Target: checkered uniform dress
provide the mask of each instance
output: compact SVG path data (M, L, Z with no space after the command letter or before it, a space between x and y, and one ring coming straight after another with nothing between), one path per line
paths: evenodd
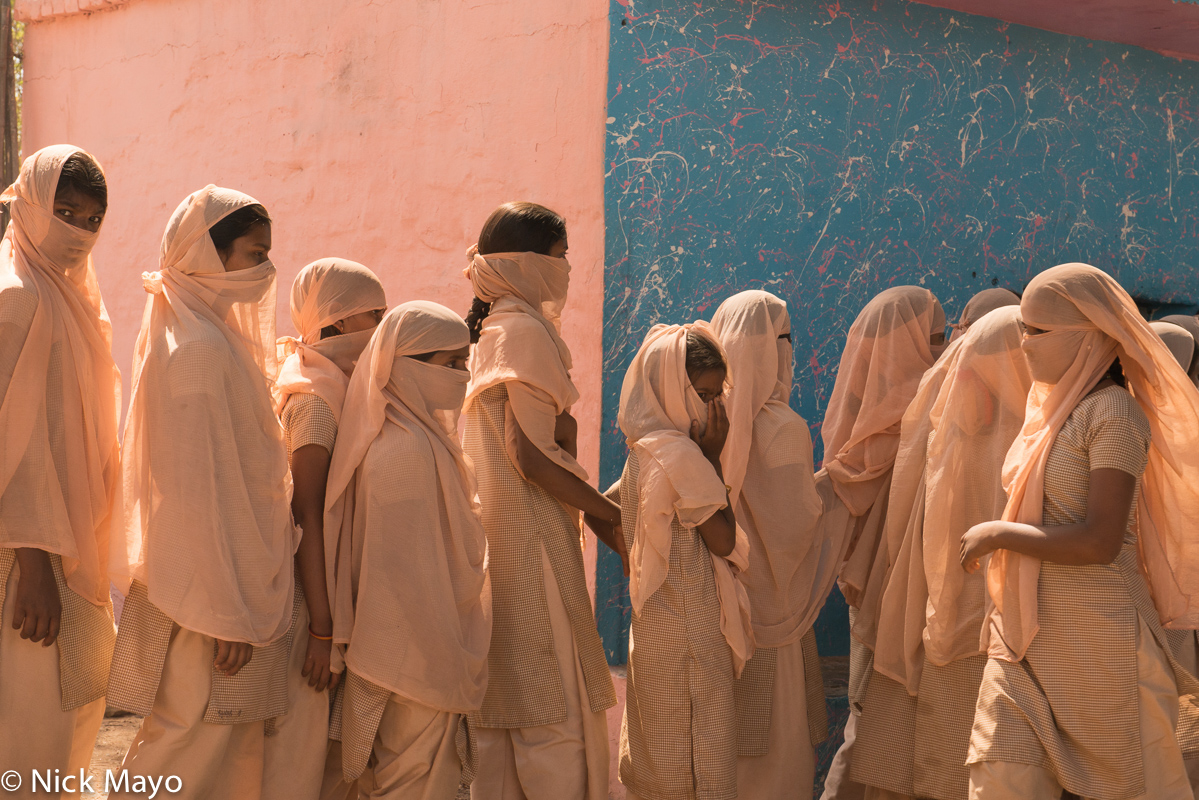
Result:
M1050 770L1066 790L1084 797L1112 800L1143 794L1145 783L1141 754L1137 659L1138 617L1146 623L1174 669L1180 695L1199 691L1199 684L1175 662L1142 574L1131 522L1121 552L1110 565L1069 566L1044 562L1041 567L1038 600L1040 630L1021 663L989 659L981 683L967 761L1003 761L1037 766ZM1063 426L1047 460L1044 493L1044 524L1049 526L1083 522L1086 513L1090 471L1117 468L1139 478L1146 465L1151 432L1146 418L1126 389L1110 386L1083 399Z
M485 727L518 728L554 724L566 720L565 696L555 651L542 571L542 546L550 560L568 616L584 678L589 705L594 713L616 705L615 691L596 626L585 578L580 527L561 504L541 488L523 479L512 464L505 444L507 389L503 384L484 391L470 406L463 432L463 447L476 468L484 528L488 543L488 568L491 584L493 622L487 691L481 710L471 717L471 722Z
M676 517L673 524L669 566L665 581L645 602L640 614L633 613L630 630L625 712L620 734L619 773L621 782L640 797L655 800L730 800L737 796L738 719L734 693L732 653L719 627L720 611L710 554L697 529L681 527ZM630 452L621 481L622 526L628 548L631 552L638 513L639 483L638 455Z
M59 591L62 613L57 643L60 672L61 708L65 711L81 707L104 696L108 682L109 666L116 636L111 603L98 606L79 596L67 586L59 554L49 553L49 557ZM50 470L58 472L58 485L65 491L69 490L65 472L66 451L62 421L64 413L62 391L62 342L52 342L47 380L46 413L37 419L33 439L47 437L53 458L53 464L34 463L38 449L32 448L22 461L0 498L0 507L8 496L23 504L43 502L37 499L49 490L51 482L38 478ZM0 334L11 336L21 329L27 330L38 302L32 293L8 291L5 304L0 304ZM7 584L15 559L15 550L0 547L0 609L4 604ZM19 349L4 348L0 374L11 375L14 364L7 361L19 354ZM0 620L0 624L9 624L12 620Z

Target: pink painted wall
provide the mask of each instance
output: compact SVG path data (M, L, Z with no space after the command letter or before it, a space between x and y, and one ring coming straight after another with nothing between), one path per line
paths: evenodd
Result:
M537 200L567 217L574 272L563 332L575 355L581 460L594 476L598 471L603 243L603 153L608 29L607 0L523 0L519 3L407 2L301 0L20 0L17 13L28 21L25 44L24 153L55 142L72 142L98 155L110 183L110 210L95 255L114 330L114 353L127 379L145 298L139 274L156 268L159 240L170 213L188 193L210 182L243 190L262 201L275 219L273 259L279 269L279 332L292 333L286 300L291 281L305 263L330 254L359 260L382 276L391 303L430 298L465 313L472 293L461 275L465 252L493 207L508 200Z
M23 1L18 11L27 16L23 152L66 140L94 152L105 166L110 184L110 210L95 255L114 328L116 360L127 373L145 298L139 273L156 268L159 241L169 215L186 194L210 182L243 190L262 201L275 219L273 259L279 268L279 330L291 332L286 300L291 281L304 263L334 254L364 262L383 278L391 303L428 298L465 312L471 291L460 273L467 249L490 210L503 201L529 198L558 210L568 218L574 273L564 332L576 356L582 460L594 474L598 462L599 388L603 247L602 190L608 21L606 0L523 0L519 3L412 2L382 3L365 0L130 0L124 4ZM61 13L82 7L106 7L97 13Z

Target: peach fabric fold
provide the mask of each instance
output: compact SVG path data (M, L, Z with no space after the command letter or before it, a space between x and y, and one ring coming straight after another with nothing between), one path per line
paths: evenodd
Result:
M728 358L730 390L727 400L729 432L721 457L724 478L738 502L737 515L750 540L749 569L743 577L752 595L752 623L758 647L779 647L796 642L810 628L830 592L840 566L841 547L834 537L818 538L828 527L819 525L822 505L813 480L810 438L789 440L789 446L803 453L788 473L767 472L790 480L775 486L745 486L756 422L762 415L778 420L773 429L782 430L789 424L807 425L788 405L793 379L792 343L779 337L792 331L786 302L767 291L750 290L730 297L719 306L710 324ZM758 456L768 461L777 444Z
M1024 324L1046 332L1024 338L1023 347L1034 381L1028 399L1024 424L1004 462L1004 483L1009 499L1002 519L1033 524L1041 524L1046 461L1057 434L1078 403L1105 374L1114 358L1119 357L1131 393L1150 422L1152 438L1136 508L1137 543L1141 566L1163 626L1184 630L1199 627L1199 542L1192 522L1199 514L1199 486L1193 478L1199 471L1199 395L1166 346L1140 314L1132 298L1113 278L1088 264L1072 263L1050 268L1032 279L1021 301ZM1038 632L1037 592L1040 560L1001 549L990 556L987 571L988 592L993 603L981 641L992 657L1019 661Z
M12 217L0 246L0 291L27 292L37 297L31 321L11 374L3 377L9 389L0 399L0 495L5 495L0 514L0 548L33 547L60 555L68 586L87 601L105 607L109 602L110 541L115 507L119 501L120 455L117 434L121 401L121 378L111 354L111 328L90 254L99 234L72 226L54 215L53 204L63 164L82 149L69 145L56 145L39 150L24 161L17 180L0 195L0 203L7 203ZM50 441L44 418L50 392L61 397L62 442L57 446ZM5 493L21 470L43 470L45 474L21 482L46 488L36 496ZM51 369L53 350L59 351L61 369Z
M186 198L173 214L163 237L159 272L143 274L143 285L149 295L135 349L132 395L125 428L124 457L125 524L120 588L126 592L132 579L146 584L151 602L182 627L214 638L264 645L283 637L290 625L293 599L293 555L299 540L290 513L291 482L283 433L273 408L271 390L277 371L274 316L276 275L270 260L247 270L225 272L208 230L231 212L257 201L242 193L210 185Z
M824 446L824 466L836 493L854 518L864 516L874 505L886 484L898 450L901 420L926 370L934 363L942 348L930 345L931 334L943 332L946 317L938 300L925 288L902 285L885 290L871 300L851 325L821 430ZM854 606L868 590L867 581L877 571L872 568L882 530L863 529L849 546L838 582Z
M297 276L292 286L290 301L291 319L301 338L285 337L278 339L279 355L284 358L276 384L276 413L281 412L291 394L302 393L314 394L324 399L338 422L350 375L358 358L373 334L373 328L321 339L322 329L338 321L357 314L386 308L387 302L383 286L375 274L363 265L342 258L325 258L310 263Z
M677 516L681 525L693 529L727 504L726 486L689 434L693 419L706 426L706 408L692 386L685 369L687 334L692 333L709 338L718 349L718 338L704 321L683 325L656 325L651 329L623 379L618 422L630 448L637 450L640 462L638 523L630 556L629 595L634 612L639 613L647 599L663 584L669 567L673 517ZM732 651L735 672L738 676L755 649L747 592L738 575L748 568L749 542L745 532L738 525L734 550L726 557L711 556L720 611L720 629Z
M554 462L586 481L589 476L575 458L558 446L554 438L557 415L568 410L580 397L571 379L572 356L561 334L561 314L567 298L570 266L565 258L555 258L531 252L478 255L472 246L470 263L464 272L478 298L493 305L484 321L478 343L473 347L470 362L471 381L465 398L464 413L481 393L498 384L506 383L512 412L526 437Z
M1162 340L1176 360L1185 371L1189 369L1196 347L1196 343L1191 333L1182 326L1162 320L1149 322L1150 327Z
M372 683L439 710L465 713L479 709L486 689L491 626L490 586L486 570L486 544L473 465L459 444L456 426L469 377L466 372L415 360L409 356L468 346L470 333L462 319L444 305L415 300L396 307L382 321L353 374L346 397L344 418L331 462L326 507L326 561L334 620L334 641L345 646L344 665ZM409 464L422 449L411 442L427 439L435 469L423 487ZM395 468L377 467L379 475L363 467L370 462ZM397 530L397 521L410 528Z
M983 290L973 295L964 308L957 328L967 328L992 311L1002 307L1019 305L1020 297L1008 289L996 287Z
M917 694L925 658L939 667L980 653L979 636L985 614L983 575L969 575L960 567L960 537L973 525L998 518L1007 502L1001 477L1004 459L1022 424L1031 381L1021 348L1022 330L1019 306L1007 306L988 313L957 338L921 382L920 388L905 414L890 494L886 535L890 566L878 613L874 668Z

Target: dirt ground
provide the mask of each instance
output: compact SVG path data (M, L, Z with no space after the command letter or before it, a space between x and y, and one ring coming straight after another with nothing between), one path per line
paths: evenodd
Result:
M120 769L123 759L141 724L141 717L134 715L125 715L116 717L106 717L103 721L96 743L89 772L96 778L91 783L101 791L81 795L81 800L106 800L108 794L103 791L105 771L109 769L116 771ZM470 795L468 787L461 787L456 800L469 800Z

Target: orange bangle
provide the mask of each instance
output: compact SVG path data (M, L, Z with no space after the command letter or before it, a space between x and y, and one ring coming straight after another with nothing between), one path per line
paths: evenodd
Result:
M317 634L311 629L311 625L309 625L308 630L309 635L314 638L318 640L325 641L333 641L333 635L326 636L322 636Z

